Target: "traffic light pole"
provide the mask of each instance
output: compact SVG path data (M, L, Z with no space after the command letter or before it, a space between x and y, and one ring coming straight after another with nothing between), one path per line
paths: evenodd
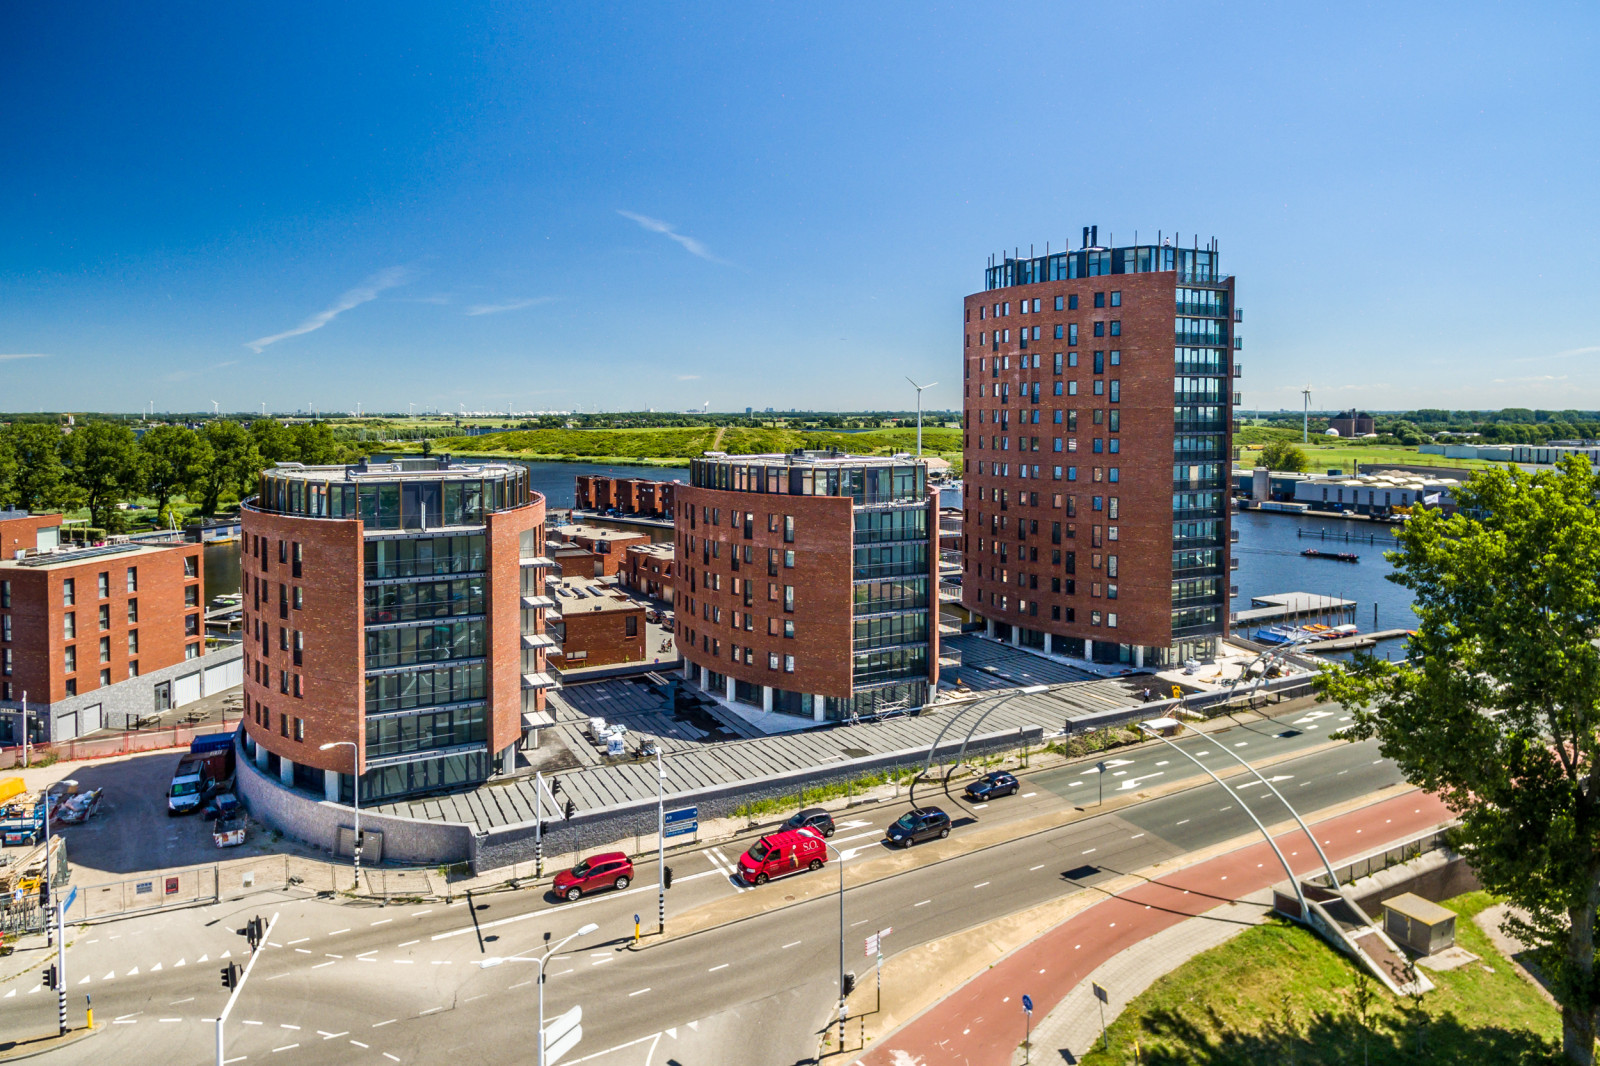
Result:
M58 1035L64 1035L68 1032L66 1020L66 996L67 982L64 967L64 925L63 910L59 898L55 898L56 958L56 990L58 998ZM49 876L48 851L47 851L46 880Z
M215 1046L215 1066L223 1066L224 1061L225 1025L226 1020L242 990L261 949L270 937L270 933L278 918L278 914L274 913L257 945L253 948L250 957L232 989L231 995L216 1021ZM232 964L222 972L232 968Z

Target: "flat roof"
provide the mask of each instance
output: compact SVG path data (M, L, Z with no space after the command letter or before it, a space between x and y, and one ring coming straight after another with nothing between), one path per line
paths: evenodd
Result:
M733 465L776 465L822 467L834 467L914 465L928 466L931 457L918 457L905 452L887 456L854 455L849 453L825 451L806 451L795 453L730 454L708 450L701 456L701 461Z
M555 533L567 538L580 536L588 539L608 541L643 537L648 539L648 534L644 532L626 531L577 524L557 526Z
M382 463L307 465L296 462L279 462L263 471L268 475L320 481L343 480L354 482L396 481L410 479L437 480L442 477L467 479L480 478L486 475L503 475L516 470L519 464L493 461L472 462L433 458L414 458Z
M1405 893L1383 901L1382 906L1428 926L1437 926L1455 918L1457 913L1413 893Z
M644 609L644 604L632 600L618 594L613 586L600 584L588 577L573 577L550 583L548 589L555 596L564 619L569 619L576 615Z
M79 549L72 549L40 553L31 553L21 560L13 559L0 560L0 568L11 569L52 569L82 565L98 560L136 556L146 556L185 547L197 548L201 546L183 543L149 544L141 543L126 543Z
M638 552L642 554L673 556L675 549L674 542L654 542L650 543L631 545L627 548L627 552Z

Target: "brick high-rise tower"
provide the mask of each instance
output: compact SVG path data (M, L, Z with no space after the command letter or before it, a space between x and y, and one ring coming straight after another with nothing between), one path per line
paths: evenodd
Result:
M1004 258L986 268L985 289L964 299L964 578L961 603L986 620L989 632L1027 646L1108 662L1153 667L1212 657L1226 631L1230 572L1228 491L1236 351L1234 279L1219 272L1216 246L1175 248L1176 240L1118 248L1099 246L1095 230L1086 227L1083 249L1027 258Z

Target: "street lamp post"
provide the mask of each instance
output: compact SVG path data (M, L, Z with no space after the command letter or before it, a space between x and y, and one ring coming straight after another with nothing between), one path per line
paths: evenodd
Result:
M322 744L319 750L329 750L336 747L347 746L352 747L353 767L353 808L354 814L353 857L354 881L352 891L360 891L360 860L362 841L359 808L360 750L354 741L337 741Z
M546 1066L546 1052L544 1030L545 1026L544 1013L544 971L547 960L573 939L596 932L599 926L595 923L588 923L575 932L545 950L544 954L537 959L520 956L504 957L492 957L482 960L479 964L480 968L488 968L500 965L507 961L532 962L538 966L538 1055L537 1060L538 1066Z

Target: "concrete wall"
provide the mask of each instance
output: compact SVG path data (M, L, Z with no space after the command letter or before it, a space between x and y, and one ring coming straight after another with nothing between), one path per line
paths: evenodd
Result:
M307 845L333 853L340 828L354 828L353 810L283 786L247 757L242 748L238 752L236 790L253 818ZM405 865L426 865L467 861L471 855L474 833L472 827L458 823L430 822L362 812L362 829L383 832L383 861Z

